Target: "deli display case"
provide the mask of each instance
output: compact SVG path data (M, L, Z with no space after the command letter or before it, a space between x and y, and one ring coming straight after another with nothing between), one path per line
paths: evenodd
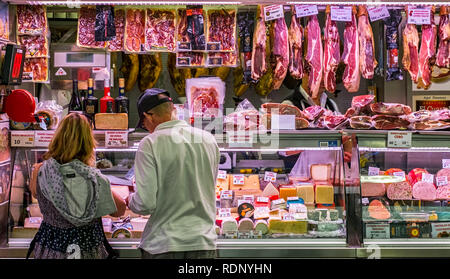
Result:
M218 235L217 246L219 258L252 257L354 257L354 249L347 245L346 197L344 183L344 168L341 143L341 134L337 131L312 131L306 132L282 131L278 133L267 133L257 132L243 140L230 139L235 135L225 134L215 134L221 153L220 169L216 187L216 202L217 206L216 231ZM42 220L37 201L31 197L29 189L29 177L34 163L39 162L46 149L45 145L29 147L12 147L14 171L14 178L12 182L8 237L8 247L20 254L25 253ZM110 179L112 189L125 197L134 190L133 179L134 154L141 139L147 134L126 131L129 146L120 148L105 148L105 138L108 131L94 131L98 145L96 149L97 167ZM108 241L118 250L121 257L141 257L137 248L146 221L152 216L140 216L128 210L122 218L106 216L102 219ZM36 146L39 139L34 138Z

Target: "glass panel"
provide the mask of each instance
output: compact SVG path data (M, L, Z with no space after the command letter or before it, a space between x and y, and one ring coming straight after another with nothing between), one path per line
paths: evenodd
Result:
M450 169L443 169L443 164L450 156L450 152L446 150L431 152L429 150L417 148L411 152L405 150L392 152L388 149L379 151L368 151L360 152L360 164L363 228L363 237L367 240L405 239L414 240L445 238L450 236L450 208L447 203L450 198Z

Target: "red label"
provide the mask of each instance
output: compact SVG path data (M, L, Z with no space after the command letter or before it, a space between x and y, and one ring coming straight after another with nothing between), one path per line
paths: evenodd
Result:
M13 67L11 77L14 78L19 78L20 71L20 67L22 62L23 54L21 53L16 53L15 58L14 56L14 60Z

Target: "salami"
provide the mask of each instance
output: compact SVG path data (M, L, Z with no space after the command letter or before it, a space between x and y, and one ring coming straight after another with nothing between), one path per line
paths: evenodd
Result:
M207 43L220 43L220 48L216 50L225 51L236 51L236 10L231 9L229 10L222 9L220 10L208 10L208 18L207 25L208 23L207 34Z
M417 199L428 201L432 201L436 199L436 187L432 184L427 182L421 181L414 183L412 193L414 198Z
M171 10L147 9L146 14L145 43L145 50L150 51L166 51L173 52L176 50L175 41L176 17L175 11Z
M95 28L96 16L97 12L95 7L92 8L88 6L82 6L79 13L78 26L77 41L77 45L81 47L94 48L104 48L106 44L105 41L95 41Z
M39 5L17 5L17 34L20 35L22 34L27 35L47 34L47 24L46 7ZM94 13L94 24L95 22L95 11Z
M111 40L107 42L107 47L109 51L123 51L124 49L124 44L125 22L125 11L122 9L115 9L115 14L114 21L116 32L116 36Z

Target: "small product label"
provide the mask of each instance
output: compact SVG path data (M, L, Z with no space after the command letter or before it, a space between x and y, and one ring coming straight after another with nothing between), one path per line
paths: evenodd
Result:
M255 200L259 203L267 203L269 202L269 198L267 197L257 197L257 200Z
M336 21L351 22L352 20L352 7L350 6L331 6L331 19L332 21Z
M284 12L283 5L267 5L269 6L265 6L264 9L265 21L269 21L281 18L284 18Z
M380 171L380 169L375 167L369 167L368 174L370 176L378 176Z
M34 147L35 135L34 131L11 131L11 146L14 147Z
M406 177L405 172L403 171L399 172L394 172L393 175L399 177L401 177L405 179Z
M189 57L177 57L177 66L190 66L191 64L191 58Z
M220 42L208 42L206 46L207 47L207 51L217 51L221 50L221 46Z
M295 5L295 10L296 16L297 18L310 16L315 15L319 14L318 13L317 5Z
M444 159L443 158L442 163L443 168L450 168L450 159Z
M128 131L106 131L105 134L105 147L110 148L119 148L128 147Z
M184 51L188 52L186 51L190 51L192 50L191 45L191 43L189 42L177 42L177 51L179 52Z
M227 138L229 147L235 147L233 148L242 147L252 147L253 145L253 133L249 132L241 131L243 132L238 131L236 132L227 132Z
M227 172L223 170L219 170L218 173L218 177L216 178L220 179L224 179L223 180L227 178Z
M425 182L433 184L434 182L434 176L433 174L423 173L422 176L422 181Z
M54 131L35 131L35 139L34 146L37 147L48 147L54 135Z
M389 11L388 10L386 6L370 6L367 8L370 20L372 22L378 21L378 20L390 17Z
M277 173L273 172L269 172L267 171L265 172L264 181L269 182L275 182L277 178Z
M430 24L431 22L431 7L415 7L410 5L409 7L408 5L408 13L407 17L408 21L408 24L425 25Z
M390 224L381 224L378 223L374 224L366 224L366 238L371 239L389 239L390 237Z
M412 134L411 132L393 131L389 131L387 141L388 139L387 146L387 147L402 148L410 148L412 145Z
M362 198L362 204L364 205L368 205L369 203L369 199L367 198Z
M245 177L244 175L233 175L233 184L236 185L244 185L244 181Z
M209 67L210 66L222 66L223 64L223 58L221 57L208 57L207 62Z
M220 218L232 217L231 216L231 208L219 208L219 212L218 213L220 214L218 214Z
M285 214L284 216L283 214L282 220L285 221L294 221L295 219L294 215L292 214Z
M436 176L436 186L440 187L441 186L447 186L448 184L448 180L447 176Z
M233 191L229 190L223 190L225 191L221 191L221 197L220 195L221 199L223 199L228 200L233 199Z

